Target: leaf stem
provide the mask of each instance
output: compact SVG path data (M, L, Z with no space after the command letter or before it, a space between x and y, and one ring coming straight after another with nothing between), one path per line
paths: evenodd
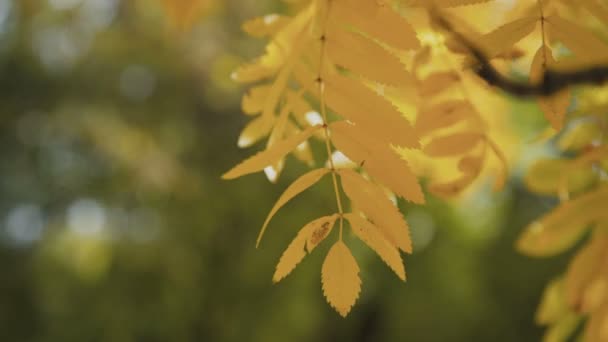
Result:
M326 47L326 28L331 6L331 0L320 0L316 3L327 1L327 11L323 20L323 28L322 33L319 39L321 45L317 83L319 91L321 114L324 122L325 142L326 149L329 162L332 173L332 179L339 216L340 227L339 232L339 239L341 242L343 235L343 208L337 180L336 169L333 159L330 141L330 132L328 123L328 119L324 93L323 67L325 59Z

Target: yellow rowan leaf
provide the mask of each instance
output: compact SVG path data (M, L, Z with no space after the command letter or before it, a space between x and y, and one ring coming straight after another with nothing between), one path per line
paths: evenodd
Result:
M281 67L285 65L290 57L293 59L298 55L298 50L303 48L308 40L302 38L302 33L312 14L312 8L310 5L307 10L303 10L294 18L290 20L284 26L265 47L265 53L250 63L244 65L233 72L232 79L237 82L246 83L254 82L271 77L277 73ZM308 34L303 37L308 38Z
M479 4L491 1L493 0L402 0L403 5L410 6L419 6L426 7L431 5L436 6L440 8L445 7L453 7Z
M277 14L268 14L261 17L254 18L246 21L242 24L242 30L251 36L256 37L263 37L273 35L282 28L289 22L290 18L285 17Z
M278 161L293 150L300 144L307 140L314 132L323 126L318 125L310 127L298 134L279 142L269 149L262 151L247 159L230 170L223 175L222 176L223 179L232 179L263 170L266 167Z
M434 138L429 143L424 146L423 151L426 154L432 157L446 157L460 155L467 153L477 146L483 139L483 135L476 132L465 132L463 133L455 133Z
M297 83L315 98L320 99L319 94L319 83L318 85L319 72L318 61L315 62L306 60L307 61L301 61L295 65L292 71L292 76L296 83ZM328 67L324 68L328 70ZM326 65L330 63L325 63ZM334 71L332 68L332 72Z
M417 74L417 73L422 67L430 62L432 55L432 51L433 51L430 46L426 45L425 45L415 53L412 62L412 68L411 66L412 73Z
M461 158L458 164L458 168L462 173L460 177L448 182L442 183L432 183L428 188L431 193L441 198L450 198L459 194L476 179L481 171L483 158L478 157L466 156Z
M546 118L557 131L561 130L566 113L570 103L570 93L569 89L565 89L551 96L542 98L539 99L539 104ZM541 81L546 70L546 68L550 68L556 63L553 57L551 49L547 47L541 47L537 52L533 60L530 72L530 81L533 83L537 83Z
M608 58L608 45L598 38L592 32L577 24L569 21L557 15L553 15L546 18L546 24L552 36L560 41L578 57L585 60L595 61L599 59L604 59Z
M407 50L419 48L419 42L415 32L409 23L402 17L388 6L378 5L377 2L365 0L337 0L332 2L332 7L331 18L337 22L349 25L385 43L398 49Z
M327 105L333 110L346 119L351 121L366 128L370 134L389 143L404 147L415 147L419 146L418 136L413 128L410 124L393 105L360 83L343 76L336 75L326 80L324 94Z
M341 241L337 241L330 249L322 265L322 286L324 294L329 304L336 309L339 314L344 317L348 314L356 301L360 293L361 281L359 277L359 268L356 261L347 246Z
M485 136L485 141L492 151L496 157L500 161L501 167L499 174L495 181L493 188L494 191L498 191L502 189L506 182L508 174L509 169L509 165L507 159L505 155L498 145L491 139Z
M591 145L596 141L600 140L603 132L597 122L583 122L577 124L571 129L569 129L559 138L558 143L559 148L564 151L578 151Z
M329 233L333 227L338 216L332 215L319 218L305 225L298 233L294 239L283 253L277 265L276 270L273 276L273 282L277 283L291 273L307 254L311 252Z
M539 19L537 15L532 16L528 16L513 21L501 26L494 30L486 34L479 37L476 41L477 45L485 54L489 58L494 57L513 47L518 42L531 33L534 29Z
M286 105L282 107L278 117L275 121L274 126L267 141L267 150L272 149L276 142L283 140L290 122L289 115L291 108ZM264 170L268 178L273 184L277 181L279 176L283 169L284 163L284 158L281 158ZM297 150L308 141L304 141L294 149L294 155L298 155ZM302 132L299 130L289 130L293 135L297 135ZM261 115L261 117L266 117L266 115ZM267 171L272 170L272 173Z
M303 98L303 96L298 94L294 92L287 92L285 98L285 106L291 108L293 116L301 128L302 127L306 127L318 124L322 124L323 122L322 116L316 111L312 107L310 103ZM317 132L320 136L324 137L324 132Z
M262 138L268 135L270 132L274 123L274 117L269 117L259 116L250 121L240 134L237 145L242 148L248 147L254 144Z
M598 342L603 342L608 340L608 302L604 302L599 308L594 311L586 325L584 333L585 341Z
M475 111L470 102L463 100L448 100L437 104L423 107L418 115L414 126L417 132L422 136L430 133L433 131L450 126L470 118Z
M270 92L271 86L270 84L265 84L256 86L249 89L244 95L242 99L241 106L242 110L245 114L252 115L258 114L263 111L264 105L269 92Z
M371 80L390 85L399 85L413 81L413 77L406 71L405 67L398 58L374 42L358 34L346 31L338 27L329 26L329 30L326 34L326 51L331 61L353 72Z
M407 200L420 204L424 203L425 198L417 178L403 159L385 143L384 144L376 140L363 129L358 126L343 122L333 122L330 126L332 134L331 138L334 145L351 160L360 165L367 171L370 176L387 187L392 191Z
M297 37L295 37L296 41L282 68L273 82L270 90L266 99L262 113L263 116L269 116L274 115L277 105L283 93L287 88L291 74L301 55L310 42L309 37L302 32L299 32Z
M570 193L576 193L588 187L595 182L597 176L590 166L586 167L569 168L572 162L565 159L547 159L536 161L527 172L524 179L526 186L532 191L540 194L555 195L559 193L561 180L567 172L566 185L566 190Z
M393 246L382 234L379 228L364 218L354 213L348 213L343 216L349 221L353 231L357 237L370 247L395 273L400 279L405 281L406 277L404 265L400 255L398 249Z
M600 281L606 280L602 272L604 266L608 260L608 235L604 232L598 230L592 237L590 241L580 250L569 264L565 279L566 297L569 307L578 312L588 313L596 307L590 307L589 303L585 303L585 294L589 292L596 279ZM608 293L608 288L604 288L607 295Z
M578 314L569 312L561 316L557 321L552 323L545 333L543 337L543 342L558 342L567 341L577 329L582 319Z
M516 246L520 252L530 256L543 257L555 255L564 251L572 246L588 229L590 224L594 223L600 220L608 218L608 213L604 204L608 202L608 186L601 186L595 190L584 194L574 199L563 203L551 212L528 226L518 240Z
M315 228L311 230L311 232L308 237L306 241L306 248L309 254L328 236L332 229L338 216L339 215L335 214L331 218L330 220L324 222L320 225L315 225Z
M602 0L580 0L581 4L593 15L597 17L601 22L608 22L608 8L600 1Z
M292 153L299 160L306 164L307 166L312 167L314 166L315 162L310 143L306 141L297 146ZM300 133L301 131L295 124L290 121L287 125L287 134L290 136L295 135Z
M271 210L266 219L257 239L256 246L259 244L269 222L279 209L292 199L315 184L325 175L329 172L329 169L316 169L301 176L292 183L283 193L279 198Z
M582 303L580 311L585 314L591 314L597 311L606 301L608 293L608 277L605 273L599 272L595 278L591 281L589 285L586 289L583 296Z
M260 61L258 62L245 64L239 67L233 72L231 76L233 80L239 82L243 83L247 83L259 81L270 77L275 74L278 67L274 65L270 66L264 64L264 63ZM273 54L269 50L269 55Z
M564 292L564 282L562 278L551 281L544 291L536 316L536 323L545 325L556 322L568 312L568 308L566 304Z
M433 73L423 80L418 86L418 91L421 97L428 97L436 95L441 92L456 84L461 80L459 74L454 71L446 71L444 72L439 72Z
M288 106L283 106L279 114L274 123L275 123L271 133L267 142L267 149L271 148L276 142L284 139L285 133L289 119L289 114L291 110ZM265 117L263 114L261 117Z
M354 171L349 169L341 169L338 171L341 178L342 188L355 207L363 212L369 220L375 224L382 232L386 239L401 250L407 253L412 253L412 245L409 233L409 228L406 222L396 206L390 200L384 191Z
M590 163L596 162L600 165L608 159L608 145L600 145L600 146L592 148L579 155L576 159L572 160L571 168L575 169L578 167L584 167L592 164Z

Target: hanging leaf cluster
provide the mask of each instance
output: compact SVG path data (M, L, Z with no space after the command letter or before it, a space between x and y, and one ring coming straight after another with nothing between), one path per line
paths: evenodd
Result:
M299 230L278 261L272 281L279 282L324 240L330 245L321 269L322 290L329 304L343 317L349 313L361 292L360 268L344 236L350 233L371 248L401 280L407 279L402 256L413 251L408 225L397 205L401 199L417 205L425 204L425 192L444 198L458 196L489 170L499 191L507 179L509 145L500 145L506 128L495 119L502 114L495 98L504 98L503 91L477 73L480 64L489 63L504 73L528 61L525 72L530 84L542 87L547 70L575 70L608 61L608 46L588 27L562 14L588 11L601 20L608 19L608 8L597 0L571 1L561 0L515 1L499 23L492 21L485 33L471 23L471 9L485 10L499 5L489 0L305 0L292 2L292 14L270 14L244 22L243 29L248 35L268 41L261 56L233 71L233 81L249 85L242 101L242 110L250 119L238 138L238 146L244 148L262 144L263 148L221 176L227 180L262 171L271 182L277 182L290 155L312 169L289 184L268 215L257 238L258 245L276 213L293 198L328 177L333 185L336 203L335 212L312 220ZM531 169L526 180L532 190L561 196L565 203L530 227L517 245L522 252L533 255L553 255L566 249L588 231L590 225L607 221L602 205L608 198L599 170L606 156L602 126L574 114L572 96L575 89L566 88L535 100L554 132L563 131L559 147L580 153L578 158L541 161ZM585 255L600 256L606 227L599 223ZM582 284L568 285L567 279L554 287L577 287L576 307L583 307ZM595 303L594 309L608 314L608 306ZM441 171L450 168L454 171L442 176ZM479 61L479 50L488 61ZM424 190L420 181L429 178ZM314 153L316 144L324 154ZM556 323L557 318L542 323Z
M554 209L528 226L517 243L517 247L522 253L535 257L549 257L569 251L577 245L581 246L570 262L565 273L547 286L537 314L537 323L549 326L545 336L546 341L568 340L580 330L580 337L587 341L605 341L608 337L608 274L605 269L608 264L608 214L606 210L608 201L608 145L605 138L608 116L605 109L608 101L597 97L598 91L586 91L579 96L581 103L578 110L571 112L566 126L555 138L554 143L564 156L558 158L537 160L526 173L525 182L530 190L542 195L557 197L561 203Z

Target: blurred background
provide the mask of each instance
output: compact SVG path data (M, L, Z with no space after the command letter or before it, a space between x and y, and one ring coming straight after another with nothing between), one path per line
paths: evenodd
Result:
M262 51L263 43L245 36L239 28L243 19L283 10L278 0L227 0L206 4L187 32L171 24L171 11L159 0L0 0L0 270L0 341L520 341L539 341L542 330L534 324L534 313L545 283L562 271L569 256L547 260L534 260L517 254L512 245L523 226L555 204L548 198L533 197L524 190L516 170L503 193L492 193L490 180L455 205L431 198L427 206L402 206L412 229L415 253L405 258L408 282L400 282L382 261L362 244L348 237L362 272L363 288L359 302L345 320L326 304L320 286L320 265L329 245L325 243L280 284L272 285L271 278L281 252L303 224L334 209L333 193L327 184L319 185L292 202L273 220L259 250L253 245L262 221L281 191L307 167L291 159L278 185L268 183L262 173L229 182L219 180L222 173L252 152L237 149L236 140L247 119L240 112L241 89L229 79L233 68ZM514 104L513 118L522 136L544 124L541 118L531 123L520 104Z

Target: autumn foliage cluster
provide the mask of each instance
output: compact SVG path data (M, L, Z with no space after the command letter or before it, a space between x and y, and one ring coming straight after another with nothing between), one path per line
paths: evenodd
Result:
M302 0L288 1L289 13L275 13L246 21L242 27L248 35L268 41L262 55L237 69L232 76L234 81L250 85L242 101L242 111L251 118L237 142L243 149L265 140L263 149L222 175L225 180L263 171L271 182L278 180L290 154L312 169L292 182L271 210L259 233L258 245L276 212L289 201L324 178L331 179L336 203L333 213L314 219L298 231L279 261L272 281L279 282L322 242L332 244L321 268L322 290L329 304L346 317L361 292L360 270L345 237L354 235L376 252L401 280L407 279L401 253L411 253L413 248L406 220L396 205L403 200L422 205L427 197L456 198L487 176L493 178L495 191L500 191L508 177L509 166L522 142L513 141L509 133L510 101L533 101L546 118L547 128L534 143L555 144L563 153L556 159L536 161L524 177L531 192L557 197L562 203L529 225L515 247L529 256L554 256L580 243L581 247L562 277L550 283L538 313L537 322L548 326L546 340L561 341L585 324L581 332L587 341L608 341L608 235L606 171L608 167L608 147L605 143L607 94L603 86L571 86L543 97L516 99L478 74L480 64L489 63L508 79L542 87L543 75L549 71L574 71L608 63L608 5L598 0L519 0L515 1L467 0ZM480 51L487 60L481 60L471 50Z

